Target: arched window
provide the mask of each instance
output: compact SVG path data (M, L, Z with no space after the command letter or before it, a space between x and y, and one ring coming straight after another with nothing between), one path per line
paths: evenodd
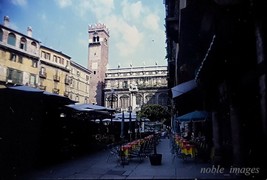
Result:
M79 102L79 95L77 95L76 94L75 101Z
M139 94L137 94L136 97L136 105L139 105L140 108L143 104L143 97Z
M147 105L148 104L157 104L155 95L150 94L146 96Z
M26 50L26 46L27 42L26 38L22 37L20 40L20 49L25 50Z
M15 34L11 33L9 33L8 38L8 42L6 42L10 45L11 45L15 46L16 44L16 38Z
M33 41L32 43L31 41L32 51L32 52L36 54L37 52L37 43Z
M93 41L94 42L99 42L99 36L95 36L94 34Z
M127 109L129 106L130 105L129 96L125 95L121 96L123 97L120 97L121 104L121 108L123 109Z
M37 43L33 41L31 44L33 47L37 48Z
M4 40L3 39L3 32L1 28L0 30L0 41Z

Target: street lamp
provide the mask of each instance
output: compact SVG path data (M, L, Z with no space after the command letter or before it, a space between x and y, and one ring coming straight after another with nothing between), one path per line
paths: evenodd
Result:
M132 112L132 106L130 106L128 107L129 119L129 128L128 132L130 136L130 141L132 140L132 136L131 138L132 132L132 126L131 122L132 118L131 114Z
M113 103L116 102L117 102L117 96L114 94L116 94L114 89L112 88L111 87L111 91L109 95L106 99L106 102L107 100L110 104L110 106L113 110Z
M111 92L111 107L113 110L113 106L114 96L114 89L112 87Z
M131 121L132 117L131 115L133 107L135 110L136 106L136 100L134 96L135 93L137 93L138 89L136 84L130 84L129 90L130 94L130 106L128 107L129 117L129 128L130 140L130 142L132 137L131 136L133 131L132 130L132 126Z
M140 134L139 129L140 131L139 117L138 115L139 111L137 111L136 114L135 129L135 139L139 138L138 137L138 134Z
M117 100L117 95L116 97L115 92L113 88L111 88L111 93L110 94L106 99L110 104L110 108L113 109L113 102L116 102ZM113 117L112 116L114 115L111 115L110 128L110 132L112 135L114 130Z

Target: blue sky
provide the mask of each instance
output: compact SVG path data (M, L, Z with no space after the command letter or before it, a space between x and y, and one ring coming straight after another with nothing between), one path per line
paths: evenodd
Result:
M46 46L62 52L68 55L76 62L87 67L88 48L88 25L99 23L104 23L110 31L109 47L109 68L115 68L119 65L122 67L129 67L131 63L133 66L152 65L156 63L159 65L166 65L167 62L165 58L166 54L165 31L165 8L162 0L0 0L0 15L3 23L3 16L9 16L10 20L10 28L25 34L28 26L32 27L33 32L32 36Z

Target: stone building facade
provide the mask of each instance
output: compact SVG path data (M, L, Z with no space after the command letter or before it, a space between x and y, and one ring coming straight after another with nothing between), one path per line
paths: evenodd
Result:
M68 97L73 100L82 103L89 103L89 91L90 83L89 85L91 71L75 62L76 61L71 61L70 64L71 67L69 77L70 75L70 85L68 91Z
M70 79L69 75L70 69L70 57L62 53L50 48L44 46L40 46L40 52L39 83L39 88L43 90L57 94L64 96L67 96L68 91L70 83Z
M104 85L104 80L108 62L108 52L109 46L108 42L109 38L109 31L105 25L103 24L97 24L93 25L90 25L88 29L89 36L88 55L88 67L92 72L90 78L90 90L89 103L101 105L105 104L104 103L103 91Z
M23 85L29 86L53 93L68 97L73 100L82 103L89 103L89 82L91 71L75 62L71 60L71 57L61 52L43 45L37 40L32 37L32 27L27 27L27 35L16 31L8 26L10 22L9 17L5 16L4 19L3 24L0 24L0 87L5 88L6 86Z
M197 82L195 87L177 97L173 97L173 112L177 112L178 116L197 110L203 110L211 112L210 120L205 123L209 123L209 128L204 129L207 135L206 142L211 150L209 156L215 164L230 165L238 167L260 167L260 173L249 176L260 179L266 176L266 168L265 164L266 158L267 131L266 100L266 34L267 27L263 17L266 17L265 5L263 1L249 0L239 1L229 0L191 1L187 0L165 0L166 14L166 31L167 53L169 73L173 80L169 79L169 88L180 90L184 89L184 83L193 81ZM257 143L255 139L262 139ZM197 102L201 105L196 107ZM177 122L174 118L173 124Z
M38 83L38 75L39 71L38 67L39 61L39 56L40 42L32 37L32 30L29 26L27 30L27 35L21 33L9 28L9 17L5 16L3 25L0 24L0 81L2 85L28 85L33 87L37 87Z
M108 69L106 73L104 94L105 100L105 106L108 107L114 108L120 111L128 111L129 109L133 111L138 111L143 104L160 104L164 106L168 106L169 97L168 99L167 78L167 67L165 66L154 65L154 66L133 67L129 67L125 68L119 67L115 69Z

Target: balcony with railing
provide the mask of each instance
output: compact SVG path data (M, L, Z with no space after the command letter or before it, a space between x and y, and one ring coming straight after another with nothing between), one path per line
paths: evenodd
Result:
M64 91L64 96L67 97L69 96L69 92L68 91Z
M59 93L60 90L56 88L53 88L52 92L56 94L60 94Z
M59 82L60 80L60 76L58 75L54 75L53 78L54 81Z
M68 85L72 82L71 81L70 77L66 76L65 79L65 84Z
M42 78L46 78L47 77L47 73L42 71L39 71L39 77Z
M44 90L45 91L46 90L46 86L42 85L38 85L40 86L38 87L40 90Z

